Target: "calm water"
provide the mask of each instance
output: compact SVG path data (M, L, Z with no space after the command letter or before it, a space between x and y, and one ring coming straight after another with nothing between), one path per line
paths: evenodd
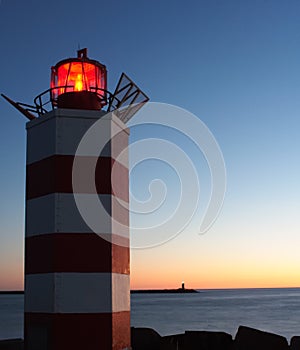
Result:
M131 300L131 310L132 326L141 327L150 327L155 329L162 335L178 333L187 330L216 330L225 331L234 335L241 324L280 334L290 339L294 335L300 335L300 289L246 289L242 290L205 290L198 294L133 294ZM0 295L0 339L22 337L23 333L23 295Z

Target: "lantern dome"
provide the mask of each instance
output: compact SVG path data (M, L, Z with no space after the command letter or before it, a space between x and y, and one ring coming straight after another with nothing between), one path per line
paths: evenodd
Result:
M87 56L87 49L78 50L78 54L77 58L71 58L60 61L55 66L51 68L51 98L53 105L55 105L59 108L64 108L85 109L98 110L107 104L107 74L106 67L97 61L89 59Z

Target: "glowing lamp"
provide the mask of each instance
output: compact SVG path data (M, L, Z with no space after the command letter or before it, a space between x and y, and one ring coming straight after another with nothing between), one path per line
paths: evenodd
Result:
M106 67L97 61L87 58L87 49L78 50L78 57L66 59L59 62L51 69L51 99L58 108L68 108L81 109L100 110L107 102L107 74Z
M107 90L107 71L105 66L97 61L87 58L87 48L77 51L77 58L64 59L51 68L51 81L50 88L36 96L33 100L34 104L29 104L20 102L16 102L3 94L0 95L4 98L27 118L31 120L42 117L49 112L58 108L66 108L82 110L103 110L107 112L113 112L122 122L127 123L133 116L149 99L131 79L124 73L122 73L113 93Z

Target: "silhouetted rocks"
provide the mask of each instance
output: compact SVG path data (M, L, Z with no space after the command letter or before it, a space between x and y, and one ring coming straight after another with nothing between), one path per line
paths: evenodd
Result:
M154 330L150 328L131 328L131 342L132 350L300 350L300 336L296 336L292 337L290 347L285 337L262 331L248 327L240 326L234 340L231 335L224 332L202 331L186 331L185 333L166 336L162 336ZM0 350L23 350L23 339L15 339L0 341Z
M234 350L277 350L288 350L289 348L287 340L282 336L243 326L240 326L234 341Z
M300 350L300 336L295 336L291 338L290 349L293 350Z
M11 340L4 340L0 341L0 350L23 350L24 348L23 339L13 339Z
M199 331L186 331L185 334L183 343L184 345L184 349L195 349L212 350L210 349L217 350L232 350L232 344L233 340L231 335L224 332Z
M153 349L161 350L188 350L192 349L209 350L232 350L233 339L231 335L223 332L195 331L187 331L183 334L171 335L162 337L156 332L148 328L132 328L132 350L155 350Z
M166 336L161 337L157 332L148 328L132 328L132 350L197 350L281 350L300 350L300 337L293 337L291 341L291 346L288 345L287 339L282 336L262 331L248 327L240 326L234 340L233 340L231 335L224 332L200 331L186 331L185 333Z
M131 343L132 349L137 350L147 350L160 349L161 339L161 337L157 332L150 328L138 328L132 327L131 330Z
M197 331L187 331L183 334L162 337L160 350L188 350L192 349L209 350L232 350L233 341L231 335L223 332Z
M164 350L176 350L183 349L183 345L184 339L185 334L178 334L174 335L171 335L162 337L161 340L161 345L159 349Z

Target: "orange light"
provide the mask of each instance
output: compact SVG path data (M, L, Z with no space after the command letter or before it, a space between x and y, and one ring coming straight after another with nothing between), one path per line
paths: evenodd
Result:
M82 78L83 80L82 74L77 74L77 79L76 77L74 91L82 91L83 89L83 83Z
M52 67L51 80L51 91L50 89L52 103L59 108L78 108L82 107L84 109L100 109L107 104L107 74L106 67L99 62L94 60L90 60L87 56L86 48L78 51L78 57L63 60L56 64L56 66ZM80 96L75 93L81 92Z
M54 98L56 98L60 95L68 92L85 91L90 91L94 92L98 90L98 93L102 91L106 90L106 72L105 67L88 62L75 60L75 61L70 60L58 65L52 69L51 88L54 89L52 93Z

